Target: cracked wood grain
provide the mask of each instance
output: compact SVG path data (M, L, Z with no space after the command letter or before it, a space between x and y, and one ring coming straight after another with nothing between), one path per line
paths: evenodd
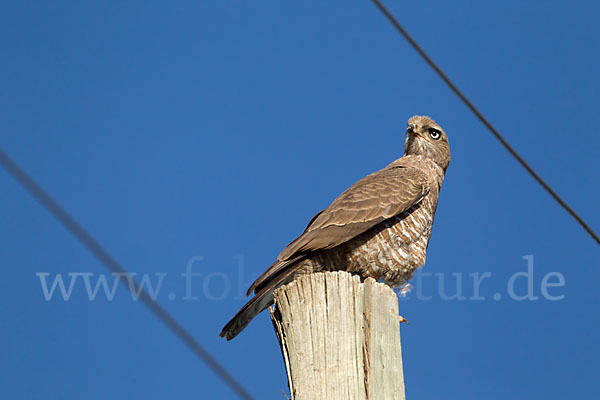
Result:
M338 400L359 399L378 400L405 400L397 296L389 287L370 278L363 282L356 276L343 272L328 272L302 276L275 291L275 306L269 311L280 344L287 373L290 391L293 400L313 400L317 399Z

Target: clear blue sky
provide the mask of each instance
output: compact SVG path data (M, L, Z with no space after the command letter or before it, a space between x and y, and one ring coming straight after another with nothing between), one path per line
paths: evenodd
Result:
M157 299L258 398L282 399L287 383L279 349L267 315L260 315L238 338L229 343L217 338L221 327L243 303L242 291L304 227L310 217L356 180L402 155L406 119L415 114L429 114L448 131L453 159L444 182L424 273L444 274L447 293L453 293L453 274L462 274L463 293L473 296L472 274L492 274L479 287L483 300L444 300L438 293L438 276L419 275L422 281L399 307L411 324L402 328L407 395L411 399L507 399L592 398L600 391L598 285L600 278L600 247L535 183L407 45L370 2L286 2L268 1L100 2L3 2L0 8L0 144L132 272L149 275L153 284L165 273ZM57 292L46 302L38 273L47 273L49 285L58 274L89 273L92 286L106 270L5 172L0 170L0 263L2 272L0 296L0 385L5 399L197 398L232 399L234 394L168 330L121 286L110 302L102 292L91 302L80 274L68 302ZM600 230L598 175L599 5L589 1L552 2L388 1L394 14L532 165L596 230ZM533 301L511 299L507 285L513 274L527 271L527 255L533 255ZM548 289L549 295L565 297L554 302L542 296L541 281L552 271L561 274L566 284ZM195 257L204 257L193 264L192 299L186 300L185 265ZM515 294L522 295L528 290L525 276L515 279ZM416 298L418 288L432 300Z

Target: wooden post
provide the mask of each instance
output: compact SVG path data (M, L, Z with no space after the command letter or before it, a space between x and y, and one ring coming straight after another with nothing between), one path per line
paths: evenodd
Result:
M275 291L275 305L270 309L271 317L282 351L292 400L363 400L405 400L397 297L391 288L372 279L361 283L359 277L345 272L327 272L303 276Z

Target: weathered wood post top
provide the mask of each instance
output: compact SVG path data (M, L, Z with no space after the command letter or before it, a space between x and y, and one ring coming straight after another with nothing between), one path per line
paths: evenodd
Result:
M361 283L359 277L345 272L327 272L302 276L275 291L275 304L270 311L272 320L281 348L287 372L290 391L293 400L316 400L320 399L337 400L361 399L378 400L405 400L397 297L391 288L370 278Z

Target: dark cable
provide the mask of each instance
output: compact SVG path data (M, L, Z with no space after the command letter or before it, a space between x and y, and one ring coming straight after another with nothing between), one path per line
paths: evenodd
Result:
M500 142L505 148L529 173L588 233L599 245L600 243L600 238L576 212L541 178L513 148L461 91L457 87L449 78L425 52L420 46L409 34L379 0L372 0L379 9L395 27L399 32L442 79L450 88L490 131Z
M7 172L11 175L42 205L64 225L94 256L110 270L116 273L125 274L126 270L108 254L94 238L80 225L22 169L0 148L0 162ZM199 344L197 340L182 326L142 288L133 280L134 288L142 300L159 319L166 325L195 353L241 398L247 400L254 399L249 393L213 356ZM128 281L120 280L124 284L129 285Z

